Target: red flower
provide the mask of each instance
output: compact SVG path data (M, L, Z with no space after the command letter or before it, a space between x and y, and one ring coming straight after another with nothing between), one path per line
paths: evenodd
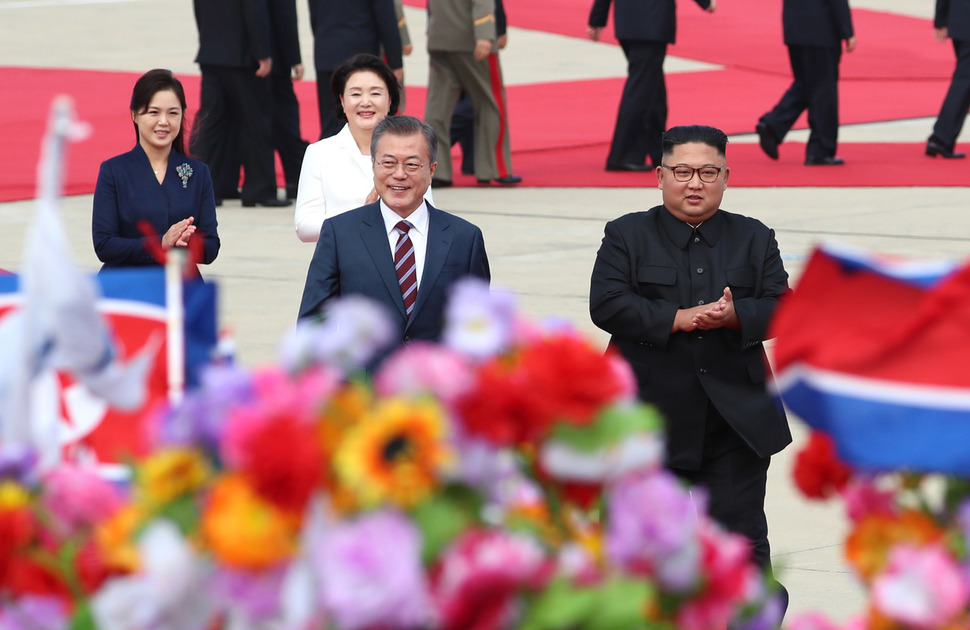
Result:
M838 459L832 439L826 434L818 431L813 431L807 445L797 456L793 473L796 485L805 496L812 499L825 499L837 492L841 492L851 478L852 472L850 468Z
M322 452L319 447L314 426L307 421L287 416L266 418L261 422L257 422L242 443L243 451L239 464L240 470L250 481L260 495L283 509L302 515L304 508L320 479L322 464Z
M626 392L624 380L611 359L574 334L565 333L537 340L510 358L499 358L485 364L479 371L474 388L458 399L456 406L467 431L501 446L512 446L525 442L535 443L542 440L554 422L590 423L599 411Z

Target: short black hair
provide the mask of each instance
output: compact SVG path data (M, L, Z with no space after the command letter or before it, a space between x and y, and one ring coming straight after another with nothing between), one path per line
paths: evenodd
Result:
M386 133L398 136L410 136L421 132L426 140L428 150L429 162L432 163L436 162L438 147L437 137L433 129L427 124L414 117L405 115L392 116L388 115L375 126L372 136L370 149L372 158L377 159L376 150L380 138Z
M345 122L347 118L342 107L341 98L350 77L357 72L368 71L373 73L380 77L385 84L390 98L390 108L387 116L392 116L397 113L400 105L400 84L390 67L381 59L371 54L363 53L353 56L340 65L334 72L331 79L331 89L335 102L335 107L338 117Z
M182 121L179 131L173 142L173 147L178 153L185 154L184 138L187 125L186 118L186 98L182 84L169 69L152 69L141 76L135 83L130 102L130 111L134 114L140 114L145 112L155 94L162 91L172 91L178 100L182 110ZM139 141L138 125L133 120L136 142Z
M719 129L711 126L699 125L686 125L672 127L663 134L662 141L663 155L670 155L673 151L674 147L681 144L694 143L704 144L716 148L720 157L726 157L726 145L728 141L727 135Z

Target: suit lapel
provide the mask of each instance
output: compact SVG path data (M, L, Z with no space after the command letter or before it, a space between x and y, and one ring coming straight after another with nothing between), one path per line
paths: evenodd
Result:
M429 219L427 245L424 267L414 309L408 325L416 319L427 299L427 295L431 292L439 276L452 245L453 239L450 229L451 225L445 214L428 204Z
M394 262L390 251L389 242L378 202L371 205L371 210L367 213L362 221L361 236L365 246L374 264L376 272L386 286L389 296L388 302L396 309L401 317L406 319L406 313L396 273L394 267ZM417 300L420 301L420 292Z

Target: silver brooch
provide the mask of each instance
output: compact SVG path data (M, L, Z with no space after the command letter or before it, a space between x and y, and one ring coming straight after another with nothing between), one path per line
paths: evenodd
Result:
M187 183L189 179L193 173L193 169L188 163L184 163L176 167L176 171L182 182L183 188L187 188Z

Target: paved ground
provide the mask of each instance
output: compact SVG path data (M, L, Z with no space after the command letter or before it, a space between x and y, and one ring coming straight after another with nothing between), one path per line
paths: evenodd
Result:
M483 227L495 285L515 290L525 311L536 318L553 315L566 318L604 344L606 337L589 322L587 307L589 274L605 221L622 213L655 205L661 196L646 175L643 189L450 189L436 192L436 203ZM723 207L759 218L775 229L789 271L796 279L805 256L819 239L832 239L885 252L909 256L963 258L970 244L970 190L963 188L790 188L728 189ZM194 73L195 32L189 0L162 5L148 0L0 0L0 61L17 66L95 68L140 71L153 67L170 67L178 73ZM294 238L291 210L245 209L230 201L218 212L223 250L205 275L220 282L222 322L236 332L240 361L251 366L273 360L279 336L294 321L312 248ZM809 504L797 495L790 482L791 461L805 434L801 424L795 419L796 443L774 460L769 479L768 507L775 562L792 595L792 611L822 610L841 620L862 608L861 594L840 556L845 522L839 506ZM569 51L578 61L570 68L542 66L543 77L621 76L624 71L620 52L582 41L513 29L505 63L509 82L528 82L545 51ZM32 202L0 204L0 268L18 268L24 232L31 215ZM78 261L91 270L98 267L90 242L90 195L64 199L63 213ZM843 128L842 140L920 141L928 135L932 119ZM853 6L929 17L932 3L910 0L858 0ZM425 57L419 49L405 63L409 83L423 83ZM414 40L420 41L423 20L420 11L408 10ZM304 2L300 1L304 55L311 60ZM671 71L697 67L691 61L671 60ZM731 142L751 142L752 136L739 136ZM104 105L124 109L124 103Z

